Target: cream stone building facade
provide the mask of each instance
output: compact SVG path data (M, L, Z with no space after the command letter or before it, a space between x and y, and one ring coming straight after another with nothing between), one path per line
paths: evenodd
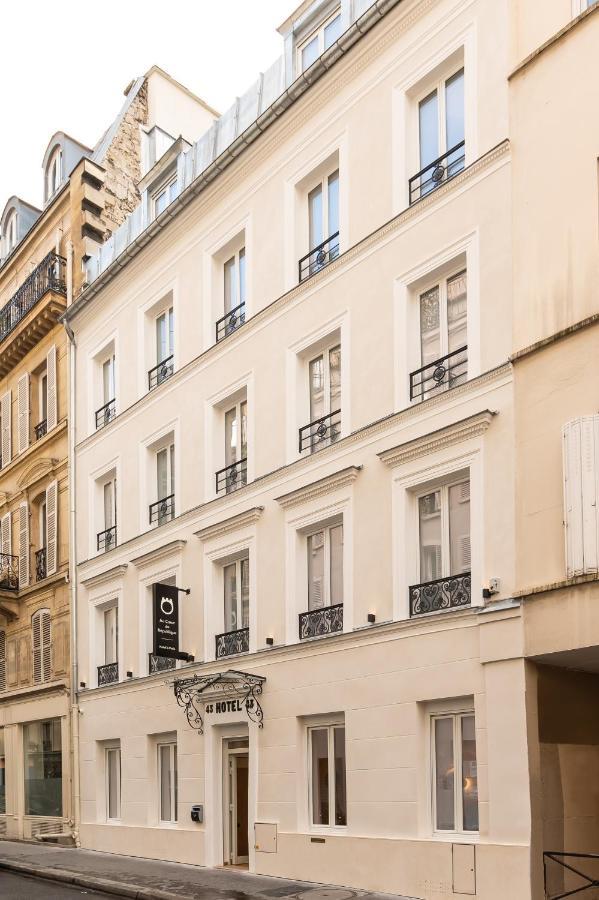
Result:
M59 319L84 282L86 259L140 202L138 185L158 145L161 151L187 127L190 140L202 133L215 113L156 67L128 86L122 110L93 150L58 131L51 139L43 160L44 207L40 210L14 196L7 202L0 223L0 405L1 439L0 500L0 835L19 838L48 837L76 838L77 812L76 708L71 676L71 591L69 544L70 517L68 457L69 361L67 334ZM157 139L157 118L164 126Z
M575 691L589 720L593 684L557 665L581 667L562 651L578 650L591 629L565 629L554 591L531 589L566 578L561 517L561 431L572 383L565 377L562 402L551 407L553 449L545 472L536 449L543 404L531 416L529 407L543 389L553 404L553 369L579 357L578 340L592 341L592 325L561 341L525 350L593 312L596 287L597 136L573 150L568 140L597 88L586 83L572 105L576 65L561 84L559 71L597 45L598 9L555 0L542 5L482 0L381 0L375 3L306 1L281 27L284 55L194 143L174 142L139 182L140 204L86 263L87 284L65 315L73 355L74 575L79 716L80 838L83 847L212 866L247 865L251 871L439 900L471 895L487 900L543 896L543 851L592 847L595 826L580 796L575 814L547 807L547 779L572 778L579 759L595 778L594 741L560 733L552 701L568 706ZM577 171L596 174L573 198L559 176L562 200L571 211L548 263L541 241L554 239L546 184L561 158L557 146ZM549 104L533 136L540 96L559 82L555 98L572 122L547 154L556 117ZM574 244L566 314L553 280L562 272L569 222L581 230ZM581 601L592 618L591 574L574 595L563 585L564 605ZM535 534L529 518L536 509L543 529ZM590 396L573 415L590 415ZM554 505L544 506L549 479Z

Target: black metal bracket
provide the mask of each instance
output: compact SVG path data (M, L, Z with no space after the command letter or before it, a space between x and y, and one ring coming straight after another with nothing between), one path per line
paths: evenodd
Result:
M202 705L213 701L217 703L237 698L245 708L248 719L259 727L263 728L263 711L258 698L262 693L265 677L233 670L203 676L198 674L184 679L175 679L173 686L174 693L178 705L183 708L190 726L200 734L203 734L203 714ZM209 698L205 698L206 691L210 694Z

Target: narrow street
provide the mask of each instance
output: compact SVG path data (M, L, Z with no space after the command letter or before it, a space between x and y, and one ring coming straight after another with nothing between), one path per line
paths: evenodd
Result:
M63 884L17 875L10 873L0 872L0 897L4 900L36 900L41 897L45 900L68 900L72 898L84 896L90 900L106 900L107 895L89 891L78 887L73 887Z

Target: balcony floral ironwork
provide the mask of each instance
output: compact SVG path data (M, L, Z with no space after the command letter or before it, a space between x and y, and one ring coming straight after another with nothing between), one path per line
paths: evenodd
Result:
M169 657L165 657L151 653L148 653L148 674L154 674L159 672L172 670L176 668L176 659Z
M343 631L343 603L304 612L299 614L299 636L300 640L323 636Z
M429 582L409 587L409 600L410 616L416 616L444 611L471 605L471 573L469 572L434 580Z
M3 553L0 556L0 590L9 591L18 591L19 587L19 556Z
M47 577L47 548L43 547L35 553L35 561L36 581L40 581Z
M580 894L599 888L599 853L570 852L558 851L544 851L543 856L544 880L544 895L547 900L558 900ZM592 897L596 897L597 893L593 892Z
M172 494L164 498L160 499L149 506L149 521L151 525L154 524L162 525L171 520L175 517L175 495Z
M118 662L114 662L102 665L97 667L97 675L98 687L104 686L118 682L119 678L119 671Z
M148 377L149 390L152 390L161 384L173 375L174 371L174 355L171 355L149 370Z
M465 163L465 141L462 141L446 152L428 164L415 175L409 179L409 201L410 205L426 196L442 184L452 178L464 169Z
M116 400L112 399L95 412L95 425L97 430L109 424L116 416Z
M40 422L34 427L35 437L35 441L39 440L44 437L47 433L47 419L45 419Z
M243 302L228 312L216 322L216 342L218 342L236 330L245 323L245 302Z
M220 495L224 493L228 494L247 484L247 458L243 458L216 472L215 476L216 490L216 494Z
M463 346L441 358L425 365L410 374L410 400L424 400L440 392L445 391L465 382L467 378L468 358L467 346Z
M315 274L327 266L331 262L339 256L339 232L337 231L299 260L298 266L299 282L303 281Z
M315 420L299 429L299 453L309 449L312 453L327 446L336 441L340 435L341 431L341 410L339 409Z
M19 288L8 303L0 311L0 341L4 340L18 325L29 312L43 297L49 290L66 296L66 259L52 251L44 257Z
M249 651L249 628L242 628L216 635L215 641L216 649L216 658L219 659L236 654L245 653Z
M115 525L97 534L97 548L98 552L107 552L112 549L117 545L117 526Z

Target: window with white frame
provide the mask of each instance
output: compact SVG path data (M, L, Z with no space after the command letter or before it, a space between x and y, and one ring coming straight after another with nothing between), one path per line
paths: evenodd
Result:
M340 36L342 24L341 13L338 9L330 16L298 46L298 62L300 71L304 71L312 65L320 55L330 48Z
M104 645L104 665L112 665L118 663L118 605L115 600L112 605L104 609L102 613Z
M115 352L111 350L101 363L101 405L95 416L95 422L96 428L102 427L110 422L116 414Z
M51 156L46 171L46 200L49 200L57 191L62 181L62 148L56 147Z
M177 174L172 175L155 190L152 194L151 200L152 204L153 216L155 218L161 214L166 208L177 196Z
M418 497L419 539L419 575L421 584L469 573L471 566L470 533L470 476L463 477L422 493Z
M308 254L301 259L299 265L299 277L300 281L316 273L339 255L339 172L338 168L320 179L318 183L307 194L308 212L308 239L309 243Z
M149 390L159 385L173 374L174 370L174 312L172 306L159 314L155 320L155 343L156 363L149 373Z
M246 398L241 398L224 412L224 457L225 467L216 473L216 493L219 494L232 492L247 483L247 458L248 454L247 431L248 420L247 415L247 402Z
M477 832L479 828L477 763L475 721L474 711L431 716L433 830L441 832Z
M121 817L121 750L120 745L105 747L106 802L106 815L107 821L120 821Z
M168 742L159 742L157 746L158 762L159 808L159 819L161 823L177 823L178 790L177 781L177 741Z
M161 525L174 518L175 512L175 448L174 443L169 443L156 450L155 455L156 487L156 500L150 507L150 524L156 524Z
M117 483L116 474L113 470L104 480L101 486L101 528L97 535L97 549L100 553L113 549L117 542Z
M17 243L17 213L14 209L8 217L5 228L5 238L6 242L5 246L6 254L10 253L13 250Z
M343 526L341 522L320 528L307 535L308 611L318 610L330 606L343 604Z
M246 556L224 566L223 571L224 615L224 630L228 632L249 628L249 557Z
M445 181L463 170L465 163L465 117L464 94L464 68L461 66L449 75L445 74L432 86L428 84L426 94L418 100L418 143L419 171L417 175L410 179L410 202L417 200L429 193Z
M225 315L245 304L246 288L246 260L245 247L242 247L224 263L223 272L224 294L224 309Z
M342 827L347 825L346 763L345 728L343 724L320 725L308 728L309 782L309 804L311 825L321 827Z
M299 452L307 450L313 452L336 441L341 431L341 347L339 343L325 348L308 362L309 414L311 423L300 428L299 441Z
M419 318L420 367L410 375L410 400L423 400L432 395L463 383L467 377L468 358L467 337L467 270L461 270L436 281L418 294Z

